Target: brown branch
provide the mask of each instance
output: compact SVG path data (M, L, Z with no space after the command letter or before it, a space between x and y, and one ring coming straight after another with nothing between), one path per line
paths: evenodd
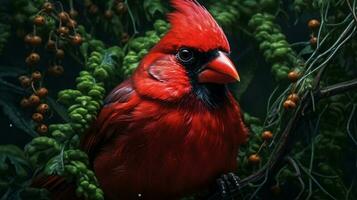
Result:
M339 94L343 93L350 90L356 89L357 85L357 78L352 80L340 83L330 86L324 88L320 90L319 98L325 98L333 96Z
M248 186L248 184L257 182L265 179L269 180L269 178L274 177L277 172L285 165L286 161L286 157L297 140L296 139L295 131L303 118L307 110L311 108L313 101L310 95L310 91L306 91L303 96L301 100L300 106L296 109L293 115L290 119L287 125L282 134L282 139L273 158L267 163L267 165L255 173L243 179L239 182L240 188L232 192L232 196L237 196L242 188ZM340 83L320 89L316 89L318 90L314 92L313 91L314 101L316 104L319 100L343 93L349 91L357 89L357 79L353 79L353 80ZM207 199L212 200L222 199L219 193L217 191Z

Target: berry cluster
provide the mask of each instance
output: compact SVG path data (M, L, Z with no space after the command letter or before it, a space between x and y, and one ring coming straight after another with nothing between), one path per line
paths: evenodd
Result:
M18 78L21 86L31 92L31 95L22 99L20 105L25 108L35 107L32 119L38 124L36 130L39 134L44 134L48 132L48 128L44 121L50 107L46 103L46 97L49 92L47 88L43 86L45 75L59 76L63 74L64 69L61 63L65 56L64 45L69 44L75 46L79 46L83 42L81 35L78 34L76 30L77 22L73 19L79 14L72 8L69 14L62 10L58 12L53 3L45 2L40 10L33 18L33 28L32 33L27 34L24 39L27 46L31 49L31 53L25 59L26 64L29 68L30 74L23 75ZM49 56L53 58L49 61L51 63L48 68L47 72L41 71L41 66L45 62L40 53L40 48L44 42L43 48L51 55ZM48 37L45 43L43 40L44 36ZM47 25L46 29L43 28Z

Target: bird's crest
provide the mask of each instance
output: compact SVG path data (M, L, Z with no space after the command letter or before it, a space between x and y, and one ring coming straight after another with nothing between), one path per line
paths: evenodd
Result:
M171 0L172 5L176 10L168 15L168 19L170 22L171 28L165 37L164 37L162 42L166 45L168 44L175 45L176 48L182 46L190 47L198 49L202 51L207 51L215 49L219 49L224 51L228 53L230 50L229 44L225 35L222 29L208 11L195 0Z

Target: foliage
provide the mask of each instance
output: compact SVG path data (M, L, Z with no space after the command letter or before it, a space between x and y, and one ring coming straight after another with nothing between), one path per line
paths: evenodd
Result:
M22 150L16 146L12 145L5 145L0 147L0 172L1 176L0 181L0 194L3 199L26 199L35 197L37 199L46 199L47 191L43 189L37 189L29 187L31 180L32 176L31 171L32 171L32 167L29 162Z
M22 48L30 59L34 52L42 56L39 62L25 65L25 57L20 54L13 56L24 62L11 64L16 67L0 67L0 104L4 114L20 129L34 138L25 146L24 151L15 146L9 145L0 146L0 195L2 199L46 199L47 191L30 187L31 179L38 174L62 176L75 182L77 195L89 199L105 199L89 163L88 156L79 147L80 139L95 119L107 93L119 83L134 72L140 61L168 30L169 26L164 17L170 9L166 1L155 0L131 1L110 0L56 1L50 9L44 0L16 0L7 2L0 12L0 54L5 63L12 63L7 48L27 36L41 36L40 46L30 42L25 45L21 42ZM237 96L243 98L251 93L249 87L263 68L269 68L276 88L267 100L267 109L263 116L255 117L248 111L243 115L251 133L249 142L241 147L238 158L239 166L237 172L241 178L245 178L270 165L284 139L282 132L298 107L303 94L319 87L326 86L355 78L357 74L355 67L357 40L353 37L356 32L356 1L327 1L317 0L309 1L299 0L289 1L287 5L275 0L247 0L219 1L207 0L202 2L231 37L247 38L246 44L255 44L247 57L263 56L263 62L250 62L242 77L251 77ZM315 103L295 131L296 141L281 168L271 176L267 174L266 179L251 183L240 191L241 199L264 199L268 197L282 199L352 199L356 199L356 163L357 93L347 92ZM318 25L309 25L311 35L310 40L291 44L285 23L292 23L287 17L299 22L311 13L320 17ZM22 101L31 99L33 95L41 97L36 104L18 106L19 97L24 97ZM63 86L55 82L65 75L70 84ZM38 16L44 17L45 24L33 24ZM270 131L274 136L269 139L262 137L263 131ZM40 105L50 105L50 111L39 112ZM45 87L50 90L48 95L40 95L39 90ZM316 82L320 69L325 69L322 78ZM33 117L34 113L40 114L46 119L40 120ZM286 10L294 11L294 15L286 14ZM64 68L71 67L69 71L64 73ZM16 83L18 77L22 77L20 83ZM42 77L36 79L39 71Z
M277 80L282 80L287 79L290 70L289 66L294 66L298 65L298 60L294 52L287 41L285 35L281 32L281 28L274 22L275 18L273 15L266 13L258 13L253 15L251 19L248 24L254 31L254 35L255 39L259 42L259 47L267 61L272 63L272 73Z

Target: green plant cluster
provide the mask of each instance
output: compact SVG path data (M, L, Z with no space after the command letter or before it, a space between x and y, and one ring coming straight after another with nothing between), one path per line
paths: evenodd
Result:
M230 29L234 23L237 23L240 17L240 13L238 9L237 8L238 1L233 1L233 2L226 0L222 1L218 1L220 2L215 1L209 8L209 10L212 15L222 27Z
M275 12L280 2L276 0L240 0L234 1L225 0L221 1L211 1L211 4L209 8L210 13L211 13L220 25L226 29L230 30L237 27L244 28L245 24L246 24L245 20L249 20L251 16L259 12L266 12L271 13Z
M76 80L76 89L69 89L63 90L58 93L58 101L68 107L69 122L65 124L53 124L49 126L50 136L42 136L35 138L27 145L25 149L31 161L36 165L45 166L44 174L49 175L55 174L64 176L70 179L74 179L77 185L76 191L78 196L83 196L87 199L103 199L103 193L100 188L93 172L89 169L89 165L87 154L78 149L81 136L95 118L101 106L106 91L105 87L105 83L113 79L120 60L122 55L122 50L118 47L105 48L103 43L96 40L88 40L82 48L82 52L87 52L91 50L84 69L79 74ZM87 39L91 38L87 34Z
M319 136L315 138L316 150L314 163L315 162L315 166L314 171L322 175L322 176L317 177L323 186L335 196L344 196L347 191L343 178L343 167L341 164L345 158L344 156L341 156L341 152L348 152L348 146L349 146L346 142L346 133L337 130L333 130L329 131L327 130L322 132ZM316 198L318 194L322 199L325 195L319 191L316 196ZM328 153L329 157L327 158L324 154Z
M154 23L154 30L145 32L145 36L137 37L132 40L128 43L128 52L124 58L123 61L122 71L123 77L127 77L132 74L139 64L140 61L149 51L160 39L166 32L169 28L169 24L166 22L162 20L156 20Z
M314 11L318 10L328 3L332 5L334 5L338 3L342 3L337 0L331 0L327 1L321 0L294 0L293 4L293 8L296 12L301 13L304 11Z
M17 199L21 198L26 199L35 199L43 200L47 199L48 192L44 189L40 189L34 188L29 187L33 169L31 165L23 151L18 147L14 145L5 145L0 147L0 196L4 199Z
M312 3L313 2L315 1L303 0L294 0L293 7L293 8L296 12L300 13L305 9L311 9Z
M143 7L145 11L147 19L155 19L157 16L162 17L162 15L166 10L164 6L161 1L162 0L151 0L147 1L143 1Z
M279 25L275 23L275 16L267 13L257 13L250 18L249 25L254 32L254 36L256 40L259 44L259 48L263 53L264 57L266 61L272 64L272 73L277 80L282 80L286 79L289 72L293 66L295 66L297 61L296 56L286 39L286 36L282 33Z
M242 0L240 1L239 2L238 7L240 10L243 16L244 16L247 18L249 18L258 12L263 12L274 13L277 9L278 8L281 1L273 0Z
M15 13L13 16L13 23L20 27L20 26L24 26L30 22L31 22L32 18L29 18L29 16L32 16L37 13L42 6L45 1L46 0L34 0L30 1L24 0L17 0L15 1L11 1L11 9L16 12Z

